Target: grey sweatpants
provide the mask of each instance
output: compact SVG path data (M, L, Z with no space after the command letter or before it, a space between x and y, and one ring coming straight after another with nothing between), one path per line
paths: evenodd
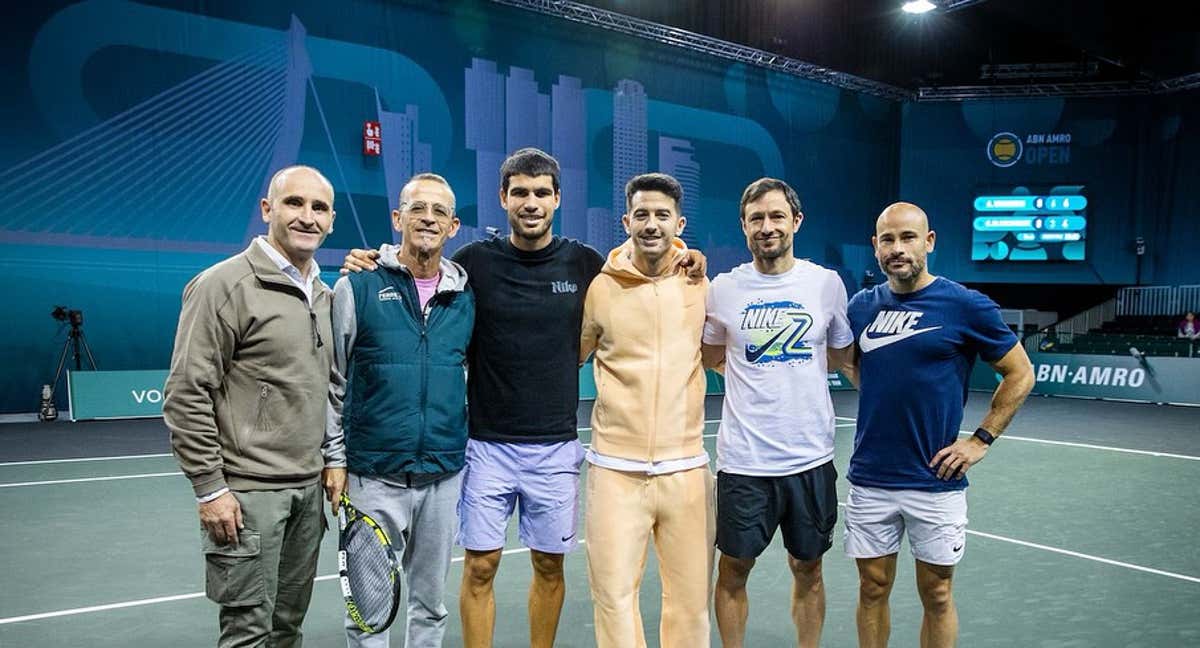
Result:
M407 487L365 476L349 474L348 492L356 508L372 516L387 533L404 574L402 595L407 601L407 629L404 646L408 648L439 648L442 644L448 615L444 600L454 536L457 524L456 509L463 474L459 472L444 479L422 486ZM353 648L386 648L389 644L389 631L372 635L361 632L347 614L345 625L347 632L347 645Z

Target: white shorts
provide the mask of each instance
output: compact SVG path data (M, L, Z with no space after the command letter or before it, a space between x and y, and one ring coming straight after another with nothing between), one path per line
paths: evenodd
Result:
M907 531L911 551L916 560L935 565L956 565L965 552L967 517L966 490L935 492L911 490L897 490L859 486L851 484L847 499L844 543L846 554L852 558L875 558L899 553L903 531Z

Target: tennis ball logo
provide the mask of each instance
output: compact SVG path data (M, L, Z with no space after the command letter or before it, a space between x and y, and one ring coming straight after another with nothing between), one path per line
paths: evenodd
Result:
M1020 138L1013 133L1003 132L993 136L987 145L987 155L992 164L998 167L1004 168L1012 166L1018 162L1021 156L1023 149Z
M993 146L993 156L1001 161L1007 161L1012 159L1015 155L1017 150L1015 143L1007 139L1002 139L995 142Z

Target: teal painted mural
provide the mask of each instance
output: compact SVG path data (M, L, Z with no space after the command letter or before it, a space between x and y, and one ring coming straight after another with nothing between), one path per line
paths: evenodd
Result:
M604 250L622 240L623 183L636 172L661 171L678 176L685 187L686 242L708 254L712 275L750 259L736 219L741 188L761 175L782 176L800 191L806 218L797 242L797 254L838 269L853 288L869 260L861 250L872 218L897 192L900 106L837 89L507 7L477 2L212 3L91 0L10 8L3 28L3 79L10 95L0 126L0 187L10 208L0 216L0 277L11 334L0 348L0 412L35 412L41 385L50 380L66 333L48 314L58 304L83 311L87 339L101 370L163 369L168 364L183 285L202 268L238 251L264 229L256 208L272 170L297 162L319 167L335 185L337 222L318 259L330 281L346 249L395 241L388 216L407 177L429 169L447 177L456 190L462 229L451 248L508 229L497 199L499 163L511 149L538 145L561 161L563 200L555 230ZM362 154L362 128L368 120L382 125L382 155Z

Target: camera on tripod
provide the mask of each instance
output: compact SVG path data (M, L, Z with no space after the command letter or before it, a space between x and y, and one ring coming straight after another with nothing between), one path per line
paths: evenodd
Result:
M43 421L57 420L58 414L54 401L54 394L65 366L69 354L74 361L76 371L82 370L84 356L89 360L92 370L96 370L96 362L87 343L82 329L83 323L83 311L59 305L55 307L51 313L51 318L71 326L61 352L53 380L42 386L39 413L39 419Z
M71 326L77 328L82 326L83 322L83 311L70 309L64 306L56 306L51 314L54 319L61 322L69 322Z

